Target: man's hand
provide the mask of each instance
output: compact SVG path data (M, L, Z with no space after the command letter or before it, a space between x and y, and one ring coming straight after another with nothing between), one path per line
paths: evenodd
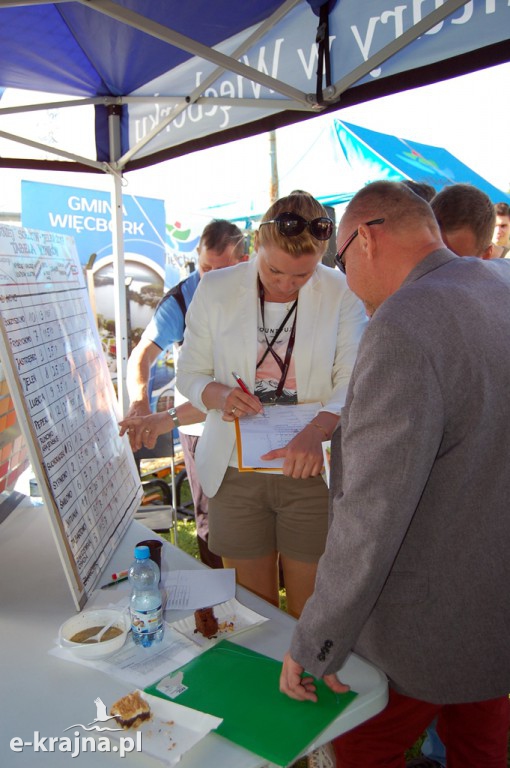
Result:
M121 436L127 433L133 451L137 451L144 447L151 449L155 447L156 442L159 435L167 433L170 429L167 423L169 418L166 412L161 412L139 417L127 417L119 422L119 434Z
M144 444L144 439L150 434L143 430L153 425L144 424L144 418L152 414L149 404L146 400L138 400L131 403L125 418L120 423L120 436L127 432L131 447L134 452L140 450ZM158 436L154 435L154 443ZM153 445L147 445L147 447L153 447Z
M147 416L152 413L148 401L135 401L130 404L127 414L126 414L125 418L135 418Z
M291 698L302 701L317 701L316 688L314 680L311 676L302 677L304 672L304 668L291 658L288 652L284 658L280 680L280 691ZM322 678L328 687L335 693L346 693L351 687L340 682L335 674L329 674Z
M284 658L280 680L280 691L291 698L302 701L307 700L317 702L316 688L313 677L301 677L304 671L303 667L293 660L288 652Z

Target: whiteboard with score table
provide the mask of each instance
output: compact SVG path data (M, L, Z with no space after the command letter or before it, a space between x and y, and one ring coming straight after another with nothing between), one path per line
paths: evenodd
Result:
M128 439L119 437L116 397L90 306L84 276L72 237L0 224L0 355L20 426L28 446L31 460L49 516L58 550L77 609L81 609L93 591L137 510L142 497L141 483Z

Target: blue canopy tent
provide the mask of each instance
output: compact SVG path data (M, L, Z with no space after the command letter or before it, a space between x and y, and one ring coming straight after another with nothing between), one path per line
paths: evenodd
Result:
M168 0L75 0L52 2L44 0L0 0L0 86L69 96L65 102L24 106L25 113L48 108L68 109L85 104L95 105L96 158L68 157L53 146L54 154L97 172L105 171L105 164L118 171L126 171L221 142L262 131L330 110L510 60L510 8L505 1L428 0L396 5L393 0L325 0L261 0L244 4L233 0L194 0L192 4ZM15 158L2 157L1 166L15 165ZM9 137L21 142L30 137Z
M367 183L378 179L399 180L408 179L429 184L439 191L446 185L461 183L472 184L485 192L493 203L502 202L510 203L510 196L490 183L443 148L424 144L371 130L336 119L334 125L337 137L346 159L350 166L359 170Z
M509 34L510 9L506 1L426 0L397 4L392 0L271 0L241 3L237 0L193 0L192 4L174 0L0 0L0 88L17 88L53 94L59 97L44 104L26 104L22 108L0 107L0 137L39 151L44 148L60 161L1 156L0 167L24 167L109 173L113 179L116 316L120 407L127 400L124 386L127 345L122 236L122 173L156 162L258 133L348 105L508 61L510 57ZM29 132L37 121L29 118L40 109L71 109L93 104L95 119L82 130L94 133L96 150L94 158L75 154L60 146L46 145ZM2 120L14 111L26 114L27 135L14 135L5 129Z

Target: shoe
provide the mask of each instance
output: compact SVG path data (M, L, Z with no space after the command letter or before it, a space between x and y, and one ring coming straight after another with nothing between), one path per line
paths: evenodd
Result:
M420 756L422 757L415 758L407 762L406 763L406 768L444 768L439 762L424 756Z
M336 758L333 746L330 741L307 755L307 768L336 768Z

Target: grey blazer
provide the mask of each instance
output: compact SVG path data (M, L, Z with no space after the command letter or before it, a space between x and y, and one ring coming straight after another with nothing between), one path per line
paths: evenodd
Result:
M384 670L395 688L406 695L440 704L482 700L510 693L510 262L457 257L445 248L429 254L410 274L402 287L377 309L362 338L341 421L333 439L330 502L330 529L325 552L319 566L315 592L306 605L292 640L291 655L316 677L339 670L351 648Z

